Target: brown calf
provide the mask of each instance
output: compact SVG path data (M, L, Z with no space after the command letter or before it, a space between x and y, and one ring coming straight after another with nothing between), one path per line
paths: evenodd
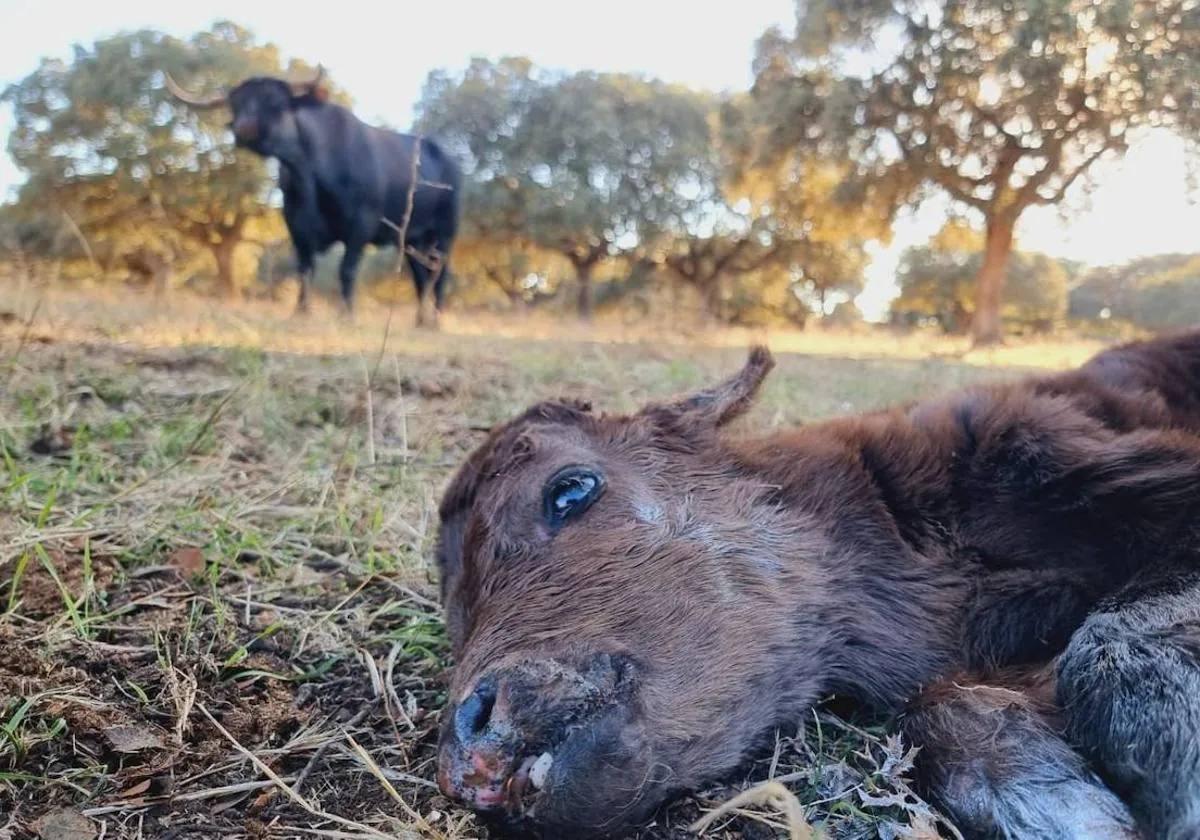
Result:
M546 837L616 836L634 830L666 799L735 770L776 726L799 720L814 701L830 692L853 696L881 710L905 710L906 733L921 746L921 782L969 835L984 837L1200 837L1200 413L1200 333L1112 349L1071 373L964 392L906 407L743 440L723 435L720 427L745 411L773 362L761 348L730 381L675 402L652 404L632 416L595 415L585 404L547 401L495 430L459 471L443 498L438 553L448 625L457 662L442 738L439 779L443 790L514 829Z

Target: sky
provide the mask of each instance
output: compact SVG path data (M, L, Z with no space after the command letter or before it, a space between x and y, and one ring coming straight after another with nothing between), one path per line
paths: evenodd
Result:
M223 19L233 20L280 46L285 55L322 63L354 99L356 113L365 120L407 127L426 75L434 68L463 68L473 56L525 55L545 67L633 72L716 91L743 89L752 82L751 65L755 39L771 25L791 26L794 21L794 0L741 0L733 4L704 4L691 0L606 0L602 3L572 3L565 0L397 0L391 4L351 0L305 6L297 2L130 0L62 4L34 0L0 0L0 88L25 76L46 56L68 58L73 44L87 44L122 30L152 27L183 37ZM1162 252L1199 250L1200 208L1186 188L1184 144L1163 131L1142 136L1124 158L1096 166L1093 191L1075 190L1062 209L1036 208L1026 213L1018 230L1018 246L1099 266ZM899 217L891 245L877 248L859 304L868 317L880 317L895 289L893 277L901 251L932 236L945 220L945 204L934 202ZM0 152L0 200L11 195L21 176L5 152ZM5 147L12 123L8 109L0 109L0 137Z

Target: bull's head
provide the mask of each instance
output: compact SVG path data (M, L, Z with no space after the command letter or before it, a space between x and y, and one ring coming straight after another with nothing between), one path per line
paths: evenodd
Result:
M507 824L552 838L620 835L646 819L667 796L731 771L778 721L815 699L820 677L794 658L797 636L806 636L817 659L822 645L821 617L802 605L821 585L790 552L821 552L795 513L784 514L773 489L741 462L717 430L746 409L773 362L766 350L756 350L739 375L711 389L625 417L596 416L582 403L543 403L495 430L459 471L442 501L438 554L449 632L457 662L441 738L438 782L446 793Z
M290 120L291 112L301 104L325 98L326 92L322 85L324 70L319 65L315 78L305 81L289 81L268 77L255 77L245 80L229 91L207 96L197 95L182 88L169 74L165 74L165 84L169 92L177 99L195 109L205 110L228 106L232 113L231 127L237 145L265 155L275 154L282 143L287 142L294 127Z

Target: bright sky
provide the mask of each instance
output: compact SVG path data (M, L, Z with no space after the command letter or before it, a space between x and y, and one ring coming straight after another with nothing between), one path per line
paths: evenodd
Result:
M248 27L262 39L278 43L286 54L323 63L352 96L362 119L408 127L426 73L437 67L461 68L474 56L526 55L543 66L569 70L582 68L634 72L715 90L745 88L750 82L754 40L770 25L793 22L793 0L742 0L732 5L705 5L692 0L612 0L588 5L555 0L396 0L390 3L343 0L309 6L290 0L176 2L172 0L112 0L64 5L36 0L0 0L0 88L33 71L42 56L69 57L72 44L87 44L119 30L154 27L183 37L225 17ZM1200 206L1190 203L1185 183L1184 145L1166 134L1152 134L1139 141L1126 158L1097 167L1097 188L1088 200L1074 195L1067 218L1054 208L1027 212L1019 231L1020 246L1101 265L1153 253L1200 250ZM894 291L892 279L900 250L928 237L941 225L944 208L933 204L899 219L893 244L877 253L860 306L869 317L880 315ZM21 176L5 153L0 154L0 200L11 195ZM11 113L0 110L0 139L6 140L11 127Z

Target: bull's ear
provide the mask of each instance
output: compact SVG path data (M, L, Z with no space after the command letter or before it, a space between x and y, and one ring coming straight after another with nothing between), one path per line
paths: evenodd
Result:
M744 413L751 405L764 379L774 366L775 362L769 350L764 346L754 346L741 370L734 376L712 387L698 391L666 404L653 404L643 410L643 414L662 417L668 417L700 426L719 427Z

